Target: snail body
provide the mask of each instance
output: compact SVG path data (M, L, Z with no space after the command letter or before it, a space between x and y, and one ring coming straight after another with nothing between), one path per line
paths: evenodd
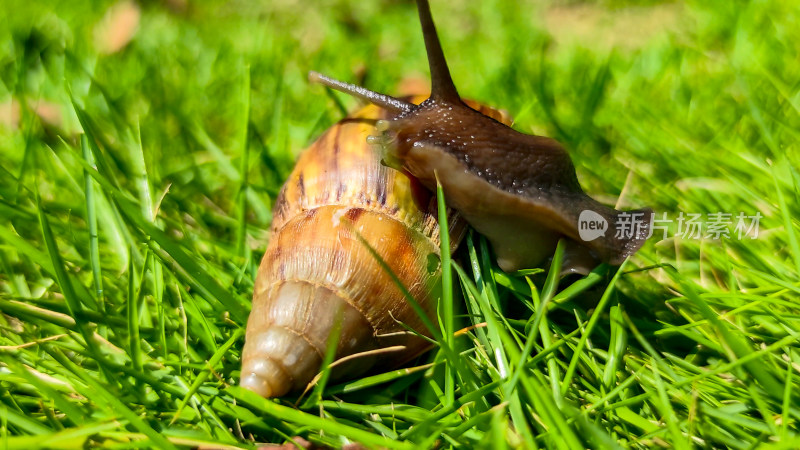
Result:
M619 211L604 205L588 196L581 188L570 156L558 142L551 138L521 133L464 103L460 97L450 75L431 15L428 0L416 0L430 67L432 90L430 97L417 105L311 72L310 79L394 111L390 119L375 124L381 133L370 141L383 145L386 162L411 174L431 190L441 181L447 204L462 215L470 225L489 240L496 255L499 267L507 272L532 267L542 262L555 248L557 241L564 237L567 241L567 259L579 266L581 273L601 262L617 265L640 248L648 238L652 210L646 208L627 212ZM601 236L584 241L579 233L580 217L587 212L603 220L606 226ZM609 233L610 225L635 221L637 225L622 233Z
M434 318L441 277L438 260L440 242L435 200L415 179L382 164L380 148L365 142L368 135L375 134L375 121L389 117L388 111L375 106L368 106L329 129L302 154L288 180L281 189L275 204L270 240L257 274L242 360L242 385L266 397L275 397L304 388L318 373L336 323L342 323L335 355L336 361L351 355L350 361L333 369L334 376L340 378L358 375L378 363L396 366L418 355L429 347L428 341L406 330L410 329L429 336L428 332L400 289L370 250L374 250L430 317ZM457 214L450 214L451 251L457 246L465 230L465 224ZM485 108L486 113L502 119L501 113ZM369 351L391 347L388 353Z

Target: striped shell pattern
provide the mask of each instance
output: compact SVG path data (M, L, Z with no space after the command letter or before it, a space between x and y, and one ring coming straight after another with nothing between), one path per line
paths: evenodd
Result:
M420 319L371 248L433 319L440 289L439 236L435 198L413 179L381 164L380 147L366 143L367 136L376 134L374 123L389 114L376 106L368 106L332 126L302 154L276 201L269 243L257 274L243 355L241 384L265 397L276 397L305 388L319 372L329 344L329 338L337 324L341 324L334 360L351 357L334 364L333 376L338 379L355 376L378 364L382 367L397 366L424 352L430 345L426 340L409 332L407 328L428 336ZM466 224L454 213L450 213L451 250L455 249L464 234ZM508 116L498 111L469 102L484 113L508 124Z

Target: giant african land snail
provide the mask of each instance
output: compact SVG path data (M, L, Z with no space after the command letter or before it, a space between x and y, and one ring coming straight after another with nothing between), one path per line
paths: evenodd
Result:
M336 316L343 322L335 358L389 346L396 349L390 360L399 364L426 349L426 340L402 331L404 325L425 334L419 318L358 235L374 248L430 315L434 310L440 269L430 264L430 255L439 253L438 228L431 202L420 201L414 193L417 180L430 190L440 181L448 205L491 242L499 266L506 271L535 266L553 251L559 238L565 237L579 259L618 264L642 246L648 234L647 223L628 236L608 234L586 243L579 238L578 223L580 212L590 210L614 224L621 212L600 204L582 192L569 156L556 140L513 131L506 116L492 109L462 102L451 79L426 0L417 1L432 77L432 94L420 104L380 94L311 72L310 79L369 101L383 109L369 107L332 127L304 153L277 200L272 237L258 273L243 357L242 385L270 398L304 387L319 370ZM386 356L370 354L354 359L338 372L339 377L362 372ZM452 215L449 225L454 249L463 233L463 223L459 215ZM412 177L380 164L381 158ZM649 209L633 211L647 218Z

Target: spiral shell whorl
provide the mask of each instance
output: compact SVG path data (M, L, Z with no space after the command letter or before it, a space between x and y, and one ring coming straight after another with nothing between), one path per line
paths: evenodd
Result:
M332 127L302 154L276 202L270 241L259 268L243 354L242 385L266 397L276 397L305 387L318 372L336 319L341 320L341 332L335 355L336 359L377 348L400 346L405 349L390 356L394 365L414 357L429 345L425 340L412 334L396 333L405 330L398 322L422 333L427 332L397 286L360 239L365 241L376 251L415 298L432 314L440 273L429 257L438 254L438 225L432 204L421 205L412 179L380 164L380 149L366 144L366 136L374 133L374 121L386 116L380 109L369 106ZM334 372L336 378L355 375L370 368L379 360L375 356L355 359ZM454 216L451 226L455 242L463 235L464 224Z
M369 349L370 328L361 313L350 306L331 290L302 281L284 281L272 285L265 294L271 301L255 302L251 317L261 318L270 317L267 321L253 320L253 327L248 326L244 359L242 385L266 397L281 396L292 390L303 388L318 370L327 347L327 339L334 325L334 318L340 318L343 327L352 330L347 340L341 340L336 353L354 353ZM332 315L329 310L338 311Z
M305 387L319 371L336 318L341 319L341 334L336 346L336 359L373 349L394 346L403 349L384 356L358 357L333 371L334 377L341 378L362 373L380 361L396 366L418 355L430 345L426 340L405 331L404 326L428 336L427 331L399 288L361 240L366 240L432 318L441 274L438 266L439 234L435 200L413 179L381 164L380 148L366 143L366 137L375 133L375 120L388 118L387 112L370 105L331 127L302 154L276 202L270 240L257 275L243 356L241 384L265 397L277 397ZM455 214L450 214L451 249L457 246L465 231L465 223ZM493 117L505 119L501 112L485 109Z

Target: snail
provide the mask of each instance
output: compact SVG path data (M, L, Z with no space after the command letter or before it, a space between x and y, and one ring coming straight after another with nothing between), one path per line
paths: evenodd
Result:
M378 122L376 126L382 134L371 138L371 142L383 145L385 162L411 174L430 190L435 188L438 176L448 206L459 212L470 225L489 240L500 268L508 272L535 266L553 252L560 236L568 239L569 260L577 267L605 262L617 265L640 248L648 237L652 211L647 208L624 212L605 206L585 194L578 181L573 163L564 148L555 139L522 133L462 103L450 74L431 16L427 0L416 0L430 67L432 90L430 97L417 105L315 73L310 76L312 80L394 111L394 117ZM583 213L605 225L604 234L584 240L580 238L579 222ZM626 224L620 232L609 233L612 224Z
M435 199L412 177L381 164L381 149L367 143L367 137L375 131L375 122L390 117L391 111L370 105L334 125L303 152L279 194L275 204L270 239L257 274L242 359L241 385L267 397L277 397L305 388L319 371L336 321L342 324L335 357L338 361L350 356L353 360L337 366L333 373L337 379L354 376L377 364L397 366L420 354L430 346L427 340L406 331L406 327L429 336L419 317L369 247L375 251L431 318L435 317L435 308L441 280L438 258L440 242ZM465 232L465 223L457 214L450 214L449 226L451 251L455 249ZM510 124L505 113L470 103L484 113ZM375 350L387 348L393 350L384 354Z
M581 210L591 210L612 224L622 213L592 200L581 190L571 160L561 145L549 138L522 134L512 129L508 114L460 98L450 76L426 0L417 1L431 71L432 91L428 98L394 98L312 72L309 79L373 103L331 127L302 154L276 201L270 240L258 271L242 357L241 385L267 397L278 397L306 387L319 371L328 345L335 345L335 377L343 378L364 372L377 364L399 365L426 350L431 344L407 328L429 337L421 320L380 262L384 262L431 318L434 314L441 273L438 266L439 234L435 202L430 193L440 180L448 206L459 214L449 214L451 253L464 235L465 221L488 238L502 270L510 271L539 264L554 248L559 238L568 237L575 260L605 261L616 265L637 250L647 237L646 223L629 236L603 236L587 243L579 240L578 221ZM338 342L328 342L337 324L341 324ZM648 215L645 209L633 213Z

